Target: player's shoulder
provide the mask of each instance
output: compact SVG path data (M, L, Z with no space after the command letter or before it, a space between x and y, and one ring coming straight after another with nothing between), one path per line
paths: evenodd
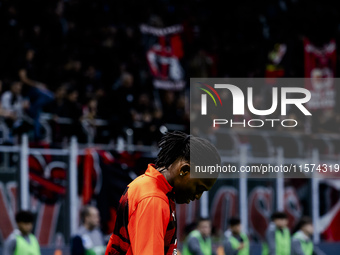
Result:
M157 183L157 179L143 174L137 178L132 182L129 185L129 189L128 191L130 199L131 198L137 203L144 199L149 197L153 197L160 198L166 201L167 201L167 197L165 193L159 188L159 183Z

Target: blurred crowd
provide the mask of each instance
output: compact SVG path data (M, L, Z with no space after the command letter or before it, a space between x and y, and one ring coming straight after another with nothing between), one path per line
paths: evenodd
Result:
M161 125L175 124L177 129L188 131L189 123L188 90L190 77L266 77L268 64L274 63L273 53L283 47L285 52L280 65L280 77L304 77L303 47L302 38L307 37L319 48L333 38L338 41L340 3L332 1L284 0L266 1L230 1L222 4L217 1L194 0L184 1L173 0L133 1L86 0L20 1L0 0L0 54L1 116L5 143L16 143L15 136L28 131L36 142L42 140L47 132L44 123L48 123L53 142L59 143L75 134L80 142L88 142L88 133L93 131L95 143L106 143L120 135L124 136L124 129L133 128L135 144L152 144L159 139ZM184 91L157 90L153 88L152 79L146 59L139 27L143 23L160 28L181 23L184 56L181 62L186 75L187 87ZM335 132L340 131L332 123L340 123L339 107L332 112L317 115L318 131ZM265 104L266 93L260 93L257 100L261 105Z

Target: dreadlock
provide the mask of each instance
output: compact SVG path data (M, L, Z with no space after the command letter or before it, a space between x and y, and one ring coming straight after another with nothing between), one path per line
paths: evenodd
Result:
M158 167L163 168L167 168L174 162L178 159L182 159L188 162L192 163L196 165L209 165L220 164L220 157L216 148L208 140L190 135L188 135L180 131L176 131L172 132L167 132L159 142L160 151L157 157L155 164Z

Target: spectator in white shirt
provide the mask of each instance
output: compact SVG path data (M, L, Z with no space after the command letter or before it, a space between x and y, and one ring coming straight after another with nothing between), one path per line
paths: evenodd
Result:
M12 83L9 91L4 92L1 98L1 105L6 125L12 130L11 135L24 132L28 130L28 125L26 121L24 121L24 110L28 108L29 104L27 100L25 100L21 94L22 88L22 83L17 81Z

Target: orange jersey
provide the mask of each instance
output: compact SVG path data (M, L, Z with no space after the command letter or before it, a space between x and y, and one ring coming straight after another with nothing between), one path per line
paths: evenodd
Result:
M113 233L107 246L105 255L119 255L123 254L132 255L132 254L139 255L167 254L165 255L177 254L175 203L173 198L172 187L167 181L163 175L155 169L154 165L149 164L145 174L140 176L130 183L121 198L117 212L117 216Z

